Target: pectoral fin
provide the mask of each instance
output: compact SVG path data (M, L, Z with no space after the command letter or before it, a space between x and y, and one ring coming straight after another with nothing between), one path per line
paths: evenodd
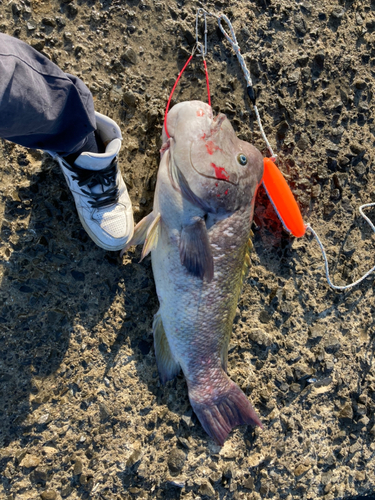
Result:
M214 270L214 263L209 240L205 223L201 218L197 218L192 224L186 226L182 229L179 249L181 262L191 274L202 279L204 278L208 281L213 280Z
M177 376L181 369L179 364L174 360L165 332L160 314L159 312L154 316L153 327L154 341L156 360L158 368L160 379L163 384Z
M120 253L121 258L126 250L127 251L131 246L135 246L144 243L149 229L155 219L155 216L153 212L151 212L139 222L135 227L133 235L131 239Z
M151 224L147 232L146 237L142 251L141 257L140 261L142 261L157 245L159 235L159 231L160 213L158 213Z

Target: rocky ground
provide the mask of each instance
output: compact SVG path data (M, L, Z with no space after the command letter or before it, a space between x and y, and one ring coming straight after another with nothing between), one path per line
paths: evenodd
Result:
M331 291L326 282L320 249L309 236L297 240L285 234L262 188L257 197L253 262L237 311L229 357L229 373L250 398L263 421L264 431L236 428L222 449L207 437L190 408L183 376L163 387L158 380L151 334L152 318L158 307L149 258L139 264L140 249L130 250L121 261L118 255L98 249L81 229L72 198L56 163L45 155L2 141L0 145L0 179L1 183L0 298L0 456L0 499L175 499L333 499L373 493L375 485L374 277L345 293ZM210 12L225 12L232 20L242 50L253 77L265 130L305 217L323 239L336 283L350 283L374 265L374 234L358 215L358 206L375 200L374 142L375 0L339 1L235 0L204 3ZM97 110L117 120L125 137L119 160L132 200L136 222L151 210L161 141L160 137L167 96L194 43L195 11L202 3L195 1L111 0L0 0L0 30L30 43L68 72L80 76L92 90ZM210 17L208 64L214 110L227 113L239 136L267 153L245 93L243 76L233 52ZM184 75L174 100L207 99L201 60L195 59Z

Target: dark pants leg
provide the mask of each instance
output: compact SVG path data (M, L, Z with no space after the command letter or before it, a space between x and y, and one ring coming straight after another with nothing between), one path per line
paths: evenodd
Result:
M96 129L96 125L93 101L91 93L84 83L76 77L65 73L47 58L22 41L4 34L0 34L0 137L29 148L40 149L67 154L77 151L82 148L88 135Z

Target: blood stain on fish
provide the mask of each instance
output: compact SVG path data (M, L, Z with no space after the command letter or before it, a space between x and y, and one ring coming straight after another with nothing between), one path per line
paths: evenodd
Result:
M198 109L196 113L198 117L200 117L204 116L204 113L203 109Z
M222 150L216 145L215 145L213 141L207 141L205 147L206 145L207 153L211 155L216 151L219 150Z
M226 172L224 167L219 167L213 163L209 164L214 168L215 172L216 178L222 180L229 180L229 177Z

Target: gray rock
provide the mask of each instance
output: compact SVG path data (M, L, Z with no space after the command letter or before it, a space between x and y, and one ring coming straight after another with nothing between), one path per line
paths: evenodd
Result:
M48 26L54 27L56 26L56 22L54 18L50 17L46 17L42 19L42 23Z
M310 377L314 372L314 370L310 367L303 363L300 363L294 367L294 369L295 375L297 380L301 380Z
M347 402L349 403L346 403L340 411L339 410L338 417L341 419L348 419L352 420L353 418L353 410L351 402Z
M215 498L215 491L210 482L206 481L203 481L199 488L199 494L207 496L210 498Z
M142 456L142 451L138 449L137 449L135 450L134 450L128 459L126 463L127 468L128 467L131 467L141 460Z
M105 420L110 417L111 413L107 406L103 403L100 403L99 406L100 419L103 420Z
M296 69L296 70L289 74L288 79L289 83L292 84L297 84L301 77L301 71L298 69Z
M210 481L213 485L219 483L220 480L221 482L222 477L222 473L219 471L214 471L209 475L209 479Z
M269 323L272 317L271 316L267 311L263 310L259 315L259 319L261 323L265 324Z
M83 464L81 459L76 459L75 464L74 463L73 475L78 475L82 473L83 468Z
M124 52L122 55L123 59L124 59L128 62L134 65L137 63L137 57L135 51L130 47L128 47Z
M57 494L55 490L46 490L40 494L41 499L44 500L55 500L57 496Z
M26 24L28 30L31 31L35 30L37 27L37 23L35 21L31 20Z
M345 9L341 7L337 6L339 7L335 7L331 14L333 18L337 20L340 20L344 17L345 13Z
M321 325L313 325L309 327L309 336L311 340L315 340L323 337L324 335L324 327Z
M254 481L253 477L247 477L243 482L243 487L247 489L252 490L254 489Z
M132 91L128 90L123 93L123 98L126 104L127 104L132 107L135 107L136 105L136 96Z
M171 452L168 458L168 466L170 470L172 473L176 473L181 471L184 465L186 460L186 456L185 452L177 448L174 448Z
M328 353L332 354L337 352L341 347L341 345L339 341L334 335L330 334L324 341L324 347L327 353Z
M44 468L38 468L34 470L30 476L31 476L31 480L35 483L40 484L45 484L48 478L47 470Z
M309 141L308 139L304 134L296 143L297 146L300 150L305 151L309 146Z
M43 50L43 49L45 45L45 41L43 40L32 40L30 43L30 44L35 50L39 51Z
M294 24L297 34L301 36L305 35L307 31L306 25L304 20L302 16L298 15L296 15L294 19Z
M259 345L264 347L268 347L272 345L272 338L263 330L259 328L255 328L250 331L250 332L249 336L252 341L255 342Z
M34 468L38 466L39 465L41 460L38 456L30 454L27 454L22 460L19 464L23 467L30 468Z

